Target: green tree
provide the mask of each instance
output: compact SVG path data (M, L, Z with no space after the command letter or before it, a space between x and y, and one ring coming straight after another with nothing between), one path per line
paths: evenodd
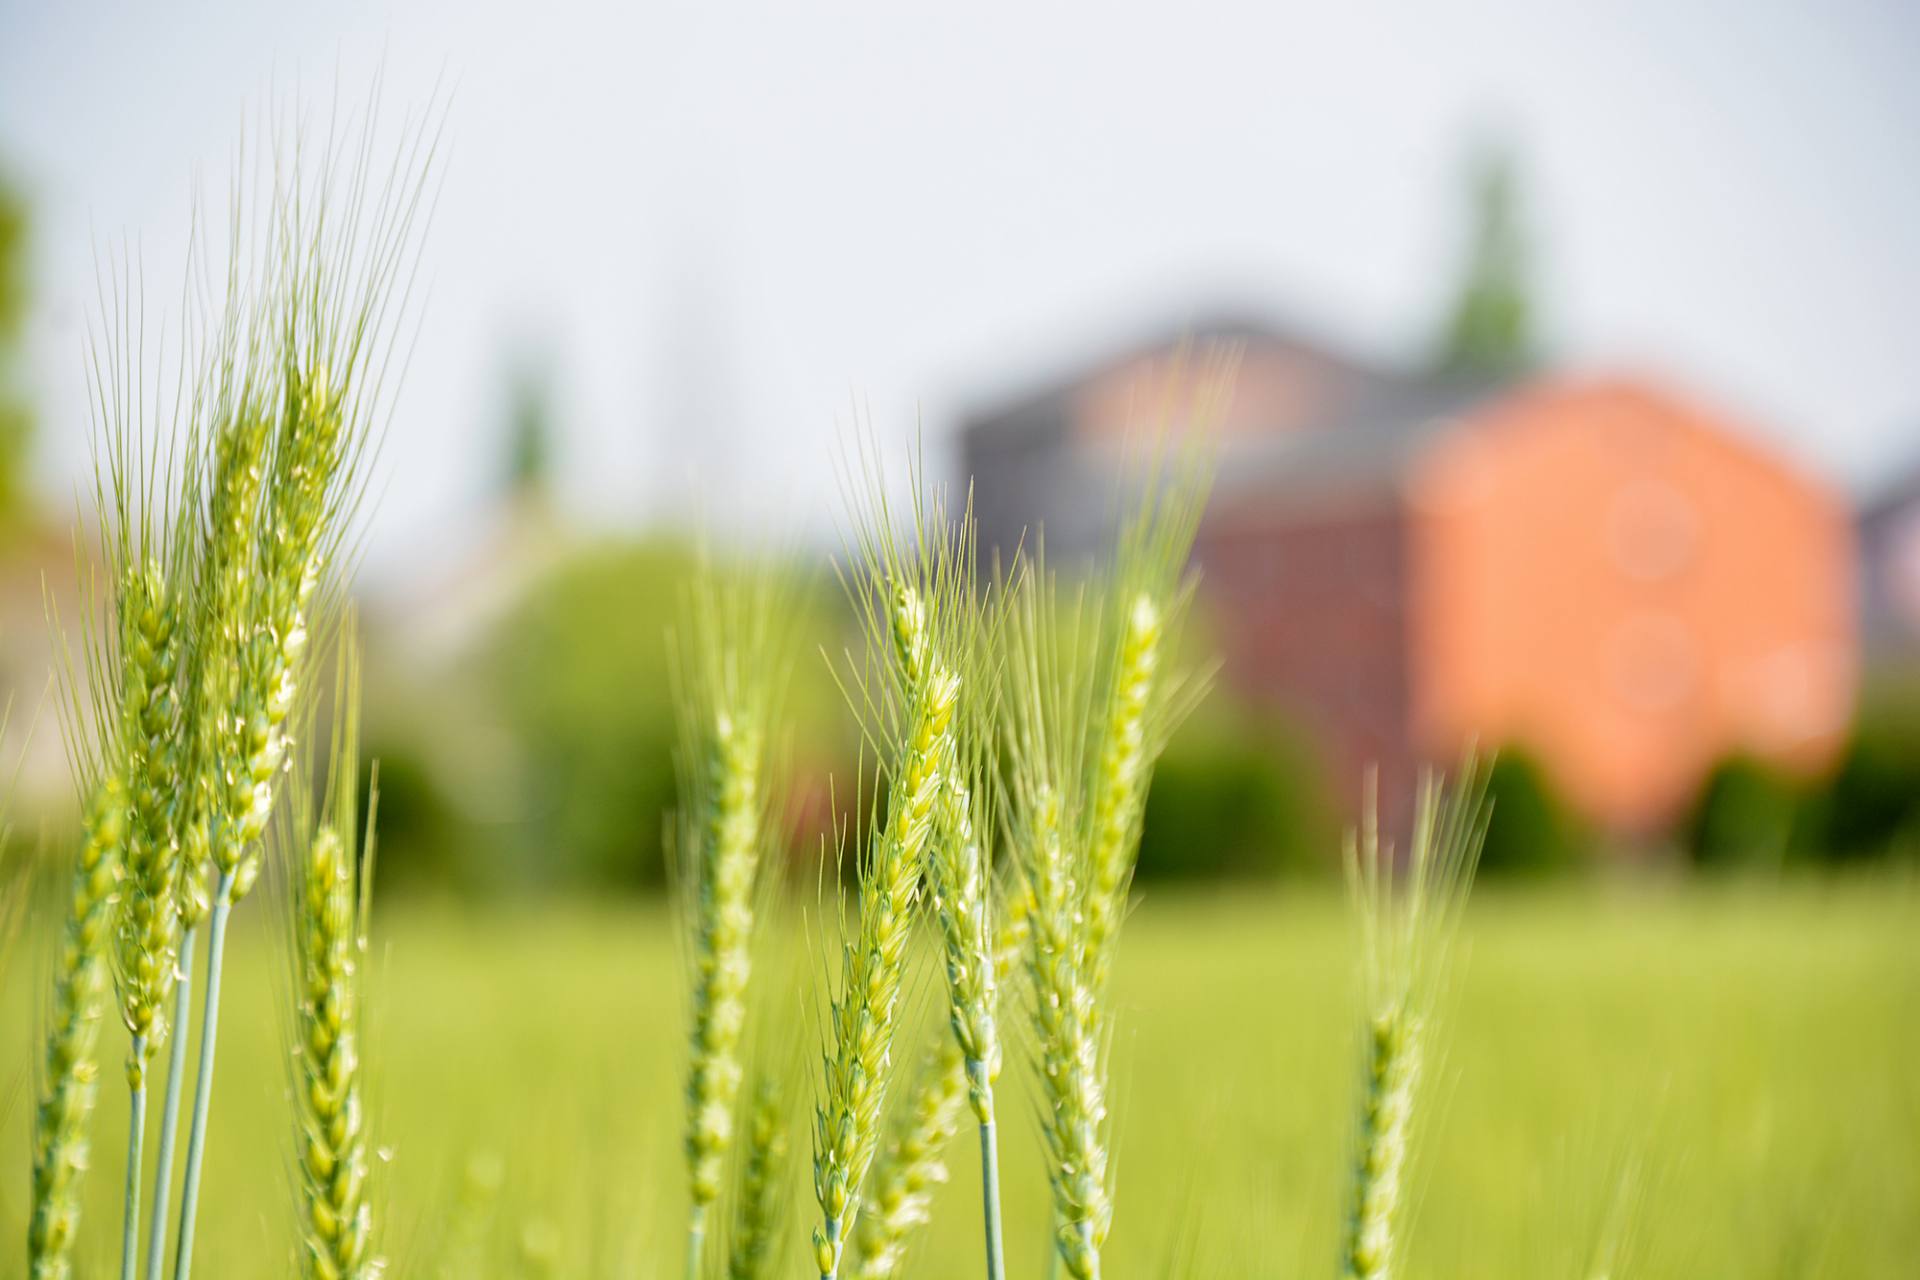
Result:
M1476 158L1472 171L1472 222L1462 284L1441 338L1436 362L1443 375L1473 378L1499 378L1521 373L1533 364L1536 354L1529 246L1523 225L1515 166L1508 153L1490 149Z
M28 267L29 210L23 193L0 176L0 531L14 526L26 501L33 422L24 387L24 328L29 296Z
M509 493L516 496L542 497L546 494L552 463L552 415L550 382L543 368L524 363L513 379L508 430L505 481Z

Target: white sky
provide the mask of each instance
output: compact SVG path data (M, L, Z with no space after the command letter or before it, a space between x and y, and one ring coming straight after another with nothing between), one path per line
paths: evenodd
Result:
M1672 4L1671 0L1124 5L686 4L474 3L431 6L9 3L0 6L0 155L38 200L40 318L32 337L52 475L77 468L86 409L80 359L98 244L137 235L152 296L171 298L196 175L217 196L242 124L296 89L309 103L360 102L382 67L391 117L451 86L444 192L423 265L432 293L394 434L371 556L379 573L458 553L496 469L510 360L529 347L550 358L562 424L562 484L579 510L612 520L658 519L692 507L790 529L830 525L836 452L858 404L883 438L942 433L958 412L1120 338L1229 303L1262 308L1385 355L1418 351L1454 283L1463 156L1488 131L1519 148L1540 258L1545 333L1570 366L1654 371L1752 419L1772 440L1858 490L1920 453L1920 8L1899 0Z

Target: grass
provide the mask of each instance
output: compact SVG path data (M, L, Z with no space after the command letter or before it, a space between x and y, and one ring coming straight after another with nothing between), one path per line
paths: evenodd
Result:
M1920 1240L1920 944L1913 940L1920 885L1877 881L1590 894L1480 890L1466 912L1452 1008L1437 1045L1435 1106L1411 1183L1416 1209L1400 1259L1406 1276L1582 1275L1576 1240L1599 1229L1620 1165L1636 1156L1645 1168L1634 1277L1904 1276ZM464 916L392 902L375 929L369 1064L373 1124L386 1150L391 1253L397 1272L429 1274L471 1183L499 1179L478 1212L488 1276L672 1275L684 1222L680 1097L683 1053L674 917L667 907L562 908ZM1200 1273L1282 1277L1333 1271L1347 1186L1357 1008L1348 913L1331 888L1202 896L1147 895L1117 956L1113 995L1124 1029L1113 1053L1120 1210L1107 1252L1116 1274L1159 1275L1170 1258L1190 1255ZM257 1135L211 1148L202 1241L205 1274L262 1274L293 1257L285 1131L282 938L258 918L236 924L230 1017L221 1048L237 1064L216 1103L224 1133ZM1039 1275L1048 1223L1029 1098L1011 1090L1001 1111L1009 1271ZM978 1169L972 1143L959 1142L908 1271L932 1279L979 1274ZM29 1051L30 983L13 982L0 1015L1 1073ZM0 1171L0 1219L17 1240L27 1183L21 1161ZM809 1214L795 1212L774 1275L803 1266ZM82 1240L83 1274L105 1274L116 1243L110 1230ZM113 1222L115 1178L86 1182L88 1219ZM100 1133L122 1130L125 1091L102 1091ZM915 1014L928 1029L943 1013L937 981L924 985ZM24 1108L14 1109L0 1149L24 1150ZM804 1170L796 1170L789 1204L803 1204Z

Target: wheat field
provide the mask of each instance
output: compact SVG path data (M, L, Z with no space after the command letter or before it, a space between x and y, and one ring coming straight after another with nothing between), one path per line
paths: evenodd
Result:
M1594 1276L1592 1248L1617 1217L1627 1254L1614 1274L1642 1277L1907 1276L1920 1239L1920 885L1881 877L1856 883L1530 892L1483 886L1466 913L1429 1141L1416 1160L1405 1276ZM674 917L661 905L469 912L394 901L378 926L372 980L371 1119L389 1217L388 1252L396 1275L621 1277L677 1274L685 1210L682 1123L684 984ZM1115 1275L1325 1275L1339 1247L1355 1061L1353 951L1345 902L1327 890L1248 887L1223 895L1145 894L1116 963L1116 1002L1125 1023L1113 1052L1119 1201L1109 1254ZM282 938L263 919L235 937L224 1077L206 1175L202 1265L216 1277L279 1273L293 1254ZM1001 1101L1008 1266L1039 1275L1047 1232L1031 1088L1020 1081L1018 1039ZM978 1274L977 1161L966 1135L906 1273L931 1279ZM8 1074L29 1071L32 1007L23 981L9 991L0 1032ZM122 1090L103 1089L95 1150L106 1167L125 1114ZM0 1215L17 1238L27 1191L23 1160L0 1181ZM909 991L917 1027L938 1031L939 976L923 973ZM806 1214L788 1218L781 1274L805 1267ZM84 1241L80 1275L109 1274L114 1243L107 1232ZM87 1215L111 1223L117 1179L89 1179ZM0 1141L24 1151L27 1115L15 1096ZM795 1100L795 1143L804 1143L804 1098Z

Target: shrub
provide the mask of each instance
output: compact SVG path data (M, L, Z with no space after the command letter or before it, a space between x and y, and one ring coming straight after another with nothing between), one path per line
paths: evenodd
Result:
M1811 853L1831 860L1854 861L1912 847L1920 836L1920 690L1869 685L1858 725L1833 778L1820 799L1817 837L1809 842Z
M1274 723L1252 724L1222 718L1216 705L1204 723L1200 718L1176 735L1156 769L1144 816L1138 873L1142 878L1177 879L1330 871L1338 844L1338 824L1327 800L1329 794L1304 742L1288 727Z
M1587 863L1592 855L1593 833L1561 797L1542 766L1524 748L1502 748L1489 767L1485 783L1490 807L1489 823L1479 865L1484 874L1536 876L1566 873Z
M578 554L532 589L503 623L493 642L491 673L509 734L517 741L526 805L504 835L515 879L547 884L657 886L664 880L663 823L674 797L673 754L676 742L665 620L679 607L697 562L689 547L669 540L606 543ZM836 696L818 654L836 648L840 625L830 583L817 581L787 593L792 613L781 621L783 646L794 675L790 721L795 741L814 751L843 737L831 712Z
M1720 763L1710 772L1684 830L1685 844L1694 863L1704 868L1779 868L1805 846L1804 829L1810 801L1805 787L1767 763L1738 754Z

